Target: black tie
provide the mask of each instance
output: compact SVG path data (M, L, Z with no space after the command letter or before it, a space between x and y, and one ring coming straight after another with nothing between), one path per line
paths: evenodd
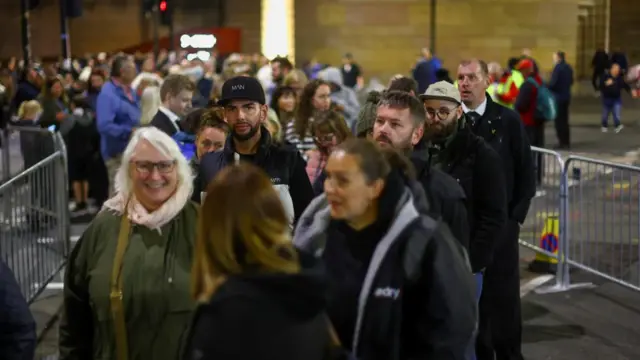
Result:
M480 118L481 116L477 112L471 111L466 114L472 126L476 126L475 125Z

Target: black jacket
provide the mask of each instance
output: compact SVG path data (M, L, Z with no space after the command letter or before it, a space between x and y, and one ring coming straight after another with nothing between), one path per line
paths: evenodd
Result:
M297 220L313 198L314 194L306 172L306 165L298 151L273 142L266 128L261 127L261 136L258 150L253 159L253 163L264 170L271 179L274 186L280 191L280 195L288 193L293 207L293 223ZM234 164L236 155L233 138L231 134L227 139L223 150L206 154L200 161L200 175L201 183L194 191L200 192L206 190L206 186L215 176L221 170L228 165ZM283 199L285 210L289 211L285 199Z
M407 360L411 359L450 360L464 359L476 325L475 284L471 275L465 252L449 232L434 230L443 225L421 213L425 194L413 193L408 186L401 185L400 196L393 196L395 206L390 206L391 214L389 221L385 222L364 269L364 280L354 288L358 301L345 301L345 305L353 304L351 311L356 313L355 327L347 330L352 334L338 333L341 339L346 338L350 342L342 344L353 351L356 358L366 360ZM328 259L324 252L329 250L327 244L341 240L331 226L332 221L325 195L320 195L309 206L300 220L294 238L294 244L299 248L322 257L326 265L336 267L336 259ZM345 252L336 252L334 247L333 255L350 256ZM416 273L409 274L406 270L411 267L417 269ZM410 188L422 191L421 186L416 184Z
M495 103L487 94L487 105L485 113L475 124L472 129L475 134L483 138L500 155L502 166L506 181L506 193L509 219L521 224L525 222L532 198L536 193L533 158L529 141L519 115L514 111Z
M600 78L600 88L601 96L604 101L611 101L620 100L622 95L622 89L630 93L631 89L624 79L623 74L616 77L611 76L610 74L606 74ZM607 85L608 80L612 81L611 85Z
M457 132L446 148L437 149L438 153L432 160L435 166L452 176L461 185L467 197L466 206L470 229L469 255L472 269L474 273L485 269L491 262L495 246L501 237L507 216L505 182L505 178L499 155L481 138L473 134L468 126L463 126Z
M0 258L0 359L7 360L22 360L33 359L35 355L36 341L36 324L18 284L11 270Z
M250 274L230 276L218 289L207 304L199 306L195 314L184 360L323 360L329 344L328 320L324 314L326 286L322 270L306 267L298 274Z
M171 119L162 111L159 110L148 125L153 126L164 132L170 136L173 136L178 130Z
M429 215L435 219L440 218L448 225L452 233L465 249L469 250L469 237L470 231L468 221L468 217L465 205L466 201L466 196L464 191L454 178L439 169L431 168L429 162L427 150L423 151L417 151L412 154L411 160L416 171L417 180L422 186L429 202Z

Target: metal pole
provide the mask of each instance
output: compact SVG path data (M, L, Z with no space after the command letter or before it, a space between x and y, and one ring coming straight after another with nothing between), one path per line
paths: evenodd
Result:
M29 19L30 11L29 12L30 4L30 0L21 0L21 35L24 66L27 69L31 62L30 32L30 23Z
M611 2L610 0L606 0L605 5L605 25L604 46L604 51L608 53L609 53L610 49L610 38L611 16Z
M437 0L431 0L430 3L430 47L432 54L436 54L436 16Z
M59 0L60 21L61 43L63 61L65 68L70 68L70 57L69 34L68 28L67 5L67 0Z
M159 47L159 33L160 21L159 4L159 0L155 0L153 9L152 14L153 38L153 44L154 58L156 62L158 58L160 50Z

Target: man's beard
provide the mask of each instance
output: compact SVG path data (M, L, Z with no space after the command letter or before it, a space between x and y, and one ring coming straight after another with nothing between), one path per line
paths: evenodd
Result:
M425 127L426 132L425 133L425 137L430 141L434 143L439 143L443 142L448 138L455 132L458 125L458 121L452 121L452 122L444 126L440 129L435 129L432 127L430 128L429 126Z
M250 126L250 130L245 134L238 134L235 130L235 128L232 128L231 131L233 138L239 141L245 141L251 139L260 129L260 125L252 126L249 124L245 124Z
M408 138L395 143L394 144L390 138L383 134L379 134L375 139L376 142L395 149L401 151L405 152L411 150L412 148L411 136Z

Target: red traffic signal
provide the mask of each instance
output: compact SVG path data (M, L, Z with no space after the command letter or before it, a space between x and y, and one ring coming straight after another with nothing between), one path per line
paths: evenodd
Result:
M159 9L162 13L163 12L167 10L167 2L165 1L161 1L159 4Z

